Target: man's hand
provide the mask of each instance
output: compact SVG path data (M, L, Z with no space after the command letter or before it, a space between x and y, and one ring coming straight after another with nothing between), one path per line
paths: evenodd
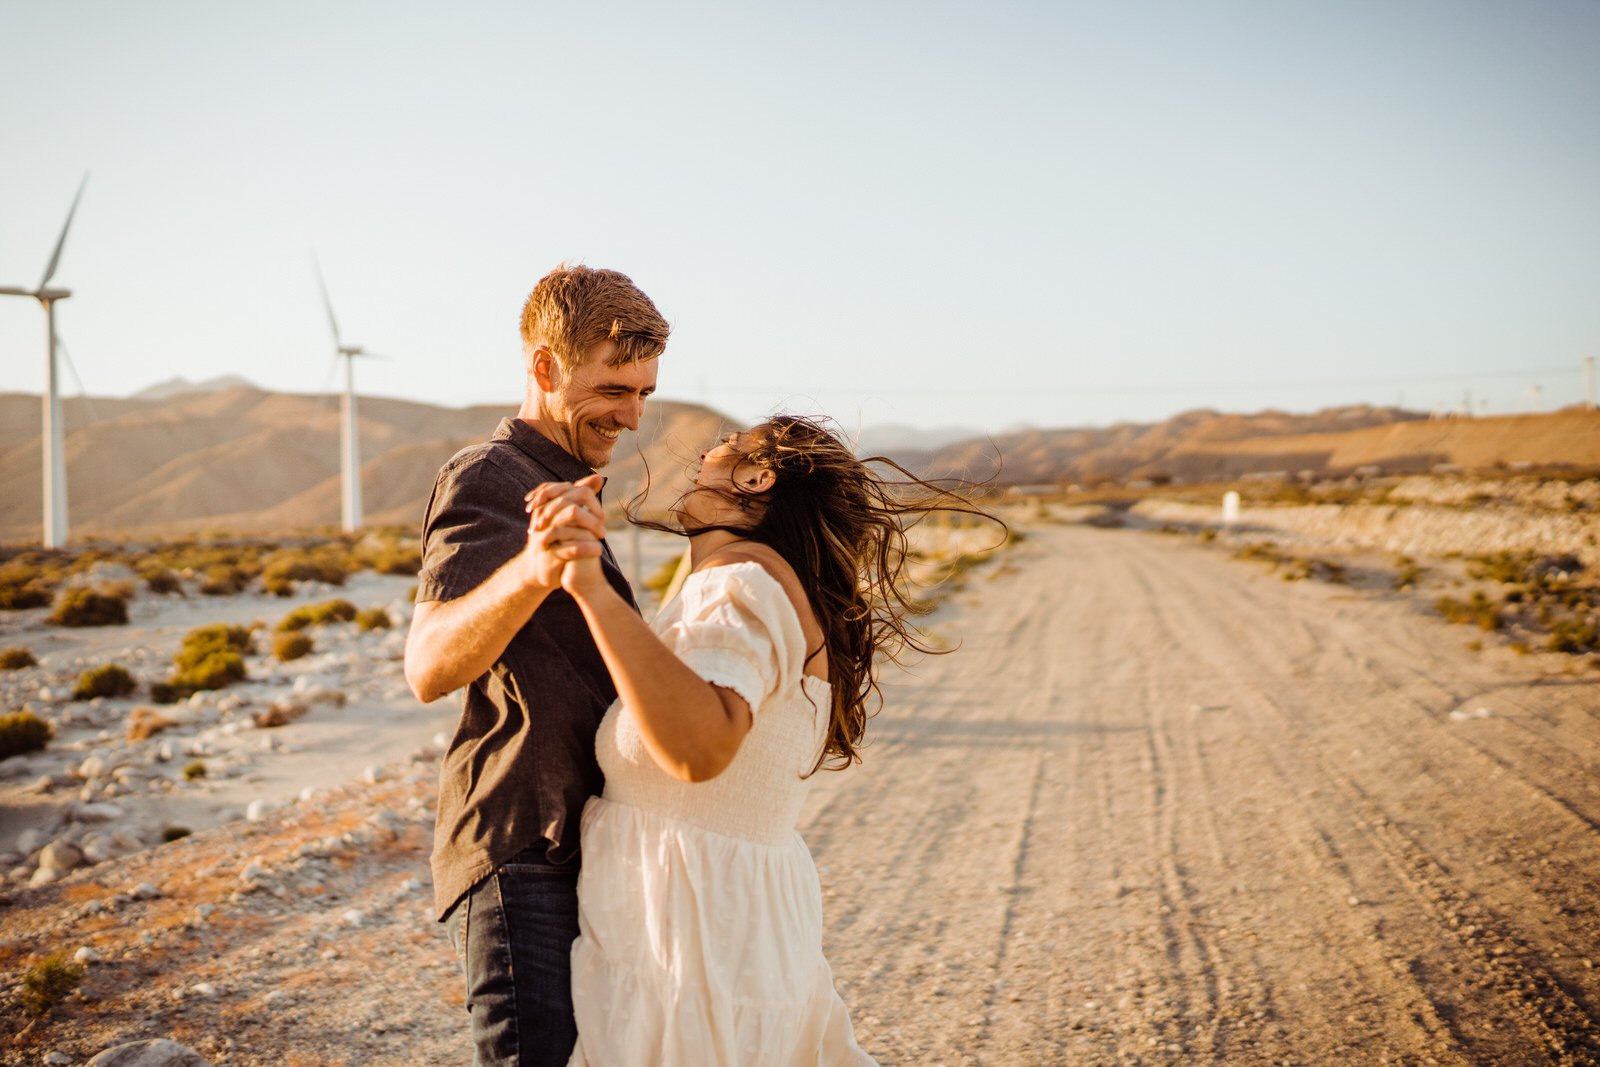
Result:
M525 509L530 516L528 546L524 554L531 582L545 588L564 586L569 565L590 568L599 573L600 541L605 535L604 511L596 495L604 480L598 475L591 475L572 483L545 483L525 496Z

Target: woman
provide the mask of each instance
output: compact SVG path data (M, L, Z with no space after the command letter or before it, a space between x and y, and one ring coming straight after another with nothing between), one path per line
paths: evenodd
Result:
M919 646L899 578L905 555L904 515L933 509L975 512L966 502L917 480L885 482L824 426L786 415L729 437L702 455L694 487L674 508L689 542L692 571L680 594L649 628L604 579L590 545L575 545L562 583L580 604L620 693L599 727L596 747L607 786L583 811L579 938L573 948L573 992L580 1037L571 1064L867 1064L821 951L821 896L815 865L795 829L812 771L855 761L876 682L874 656ZM529 496L534 529L572 522L573 514L542 490ZM907 488L925 489L920 506L904 498Z

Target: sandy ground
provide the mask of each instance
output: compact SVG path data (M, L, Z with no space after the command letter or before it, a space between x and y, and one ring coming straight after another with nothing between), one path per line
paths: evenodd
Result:
M863 766L818 778L801 826L824 874L828 954L864 1046L886 1064L1588 1064L1600 1062L1600 931L1594 887L1600 864L1600 673L1570 674L1562 657L1467 650L1472 634L1427 615L1413 598L1278 577L1199 542L1138 531L1038 525L998 562L978 571L934 620L938 634L961 649L890 676ZM446 941L427 918L426 832L433 764L419 764L246 824L232 824L41 886L5 890L0 972L8 988L33 954L91 944L102 956L76 997L21 1033L0 1038L0 1063L37 1063L50 1050L80 1061L117 1040L174 1035L221 1064L466 1063L460 984ZM144 901L124 892L145 881L160 894ZM264 873L239 880L252 858Z

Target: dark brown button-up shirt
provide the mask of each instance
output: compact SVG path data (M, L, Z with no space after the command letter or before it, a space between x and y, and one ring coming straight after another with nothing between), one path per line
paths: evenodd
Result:
M489 670L466 688L462 717L443 760L432 862L436 913L441 920L468 889L517 852L541 845L551 863L577 864L579 817L588 797L600 793L603 781L593 748L600 719L617 694L577 603L560 588L551 592ZM450 601L472 591L527 545L524 494L545 481L573 481L594 471L519 419L504 419L489 441L463 449L439 471L424 523L424 553L416 601ZM606 544L601 561L610 583L632 604L631 590Z

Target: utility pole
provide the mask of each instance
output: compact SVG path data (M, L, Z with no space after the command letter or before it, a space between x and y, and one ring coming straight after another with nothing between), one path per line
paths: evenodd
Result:
M1541 411L1541 386L1535 384L1530 388L1531 411L1536 414Z

